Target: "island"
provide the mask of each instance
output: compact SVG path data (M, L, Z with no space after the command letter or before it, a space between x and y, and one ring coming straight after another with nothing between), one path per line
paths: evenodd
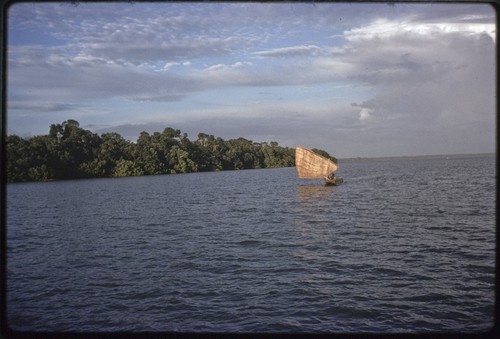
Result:
M7 182L43 181L69 179L135 176L247 169L293 167L295 159L295 148L280 147L277 142L254 142L241 137L227 140L200 132L196 141L191 141L186 133L168 126L161 132L148 133L142 131L135 143L127 140L117 133L110 132L99 135L81 127L78 121L70 119L59 124L51 124L48 134L25 138L14 135L5 136Z

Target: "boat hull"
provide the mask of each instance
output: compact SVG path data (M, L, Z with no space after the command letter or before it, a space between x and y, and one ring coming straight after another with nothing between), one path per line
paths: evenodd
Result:
M336 177L332 180L326 179L324 179L324 185L327 186L337 186L343 183L343 178L341 177Z

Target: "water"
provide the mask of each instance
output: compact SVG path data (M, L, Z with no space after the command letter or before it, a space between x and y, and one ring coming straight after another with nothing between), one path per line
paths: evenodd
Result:
M7 303L9 326L18 331L68 331L297 332L414 332L445 331L474 332L487 330L494 324L495 156L368 160L341 163L339 174L346 179L339 187L322 187L320 181L298 180L294 168L251 170L212 173L16 184L8 185L7 229L8 259Z

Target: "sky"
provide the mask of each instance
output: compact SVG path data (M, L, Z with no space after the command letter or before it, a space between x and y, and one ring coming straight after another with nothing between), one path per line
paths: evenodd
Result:
M190 2L168 3L57 3L13 3L7 13L7 133L26 137L47 134L51 124L71 119L79 121L81 127L97 133L117 132L134 143L141 132L162 132L166 126L179 129L194 141L200 132L228 139L242 137L257 142L276 141L282 146L320 148L339 158L476 153L495 153L496 127L496 17L494 9L486 4L404 3L194 3Z

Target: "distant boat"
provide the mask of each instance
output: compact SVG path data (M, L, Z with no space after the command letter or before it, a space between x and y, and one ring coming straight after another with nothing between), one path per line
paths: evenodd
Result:
M297 146L295 156L295 164L299 178L306 179L323 179L325 186L339 185L343 182L343 178L332 175L338 169L338 165L331 160L308 149L303 147Z

